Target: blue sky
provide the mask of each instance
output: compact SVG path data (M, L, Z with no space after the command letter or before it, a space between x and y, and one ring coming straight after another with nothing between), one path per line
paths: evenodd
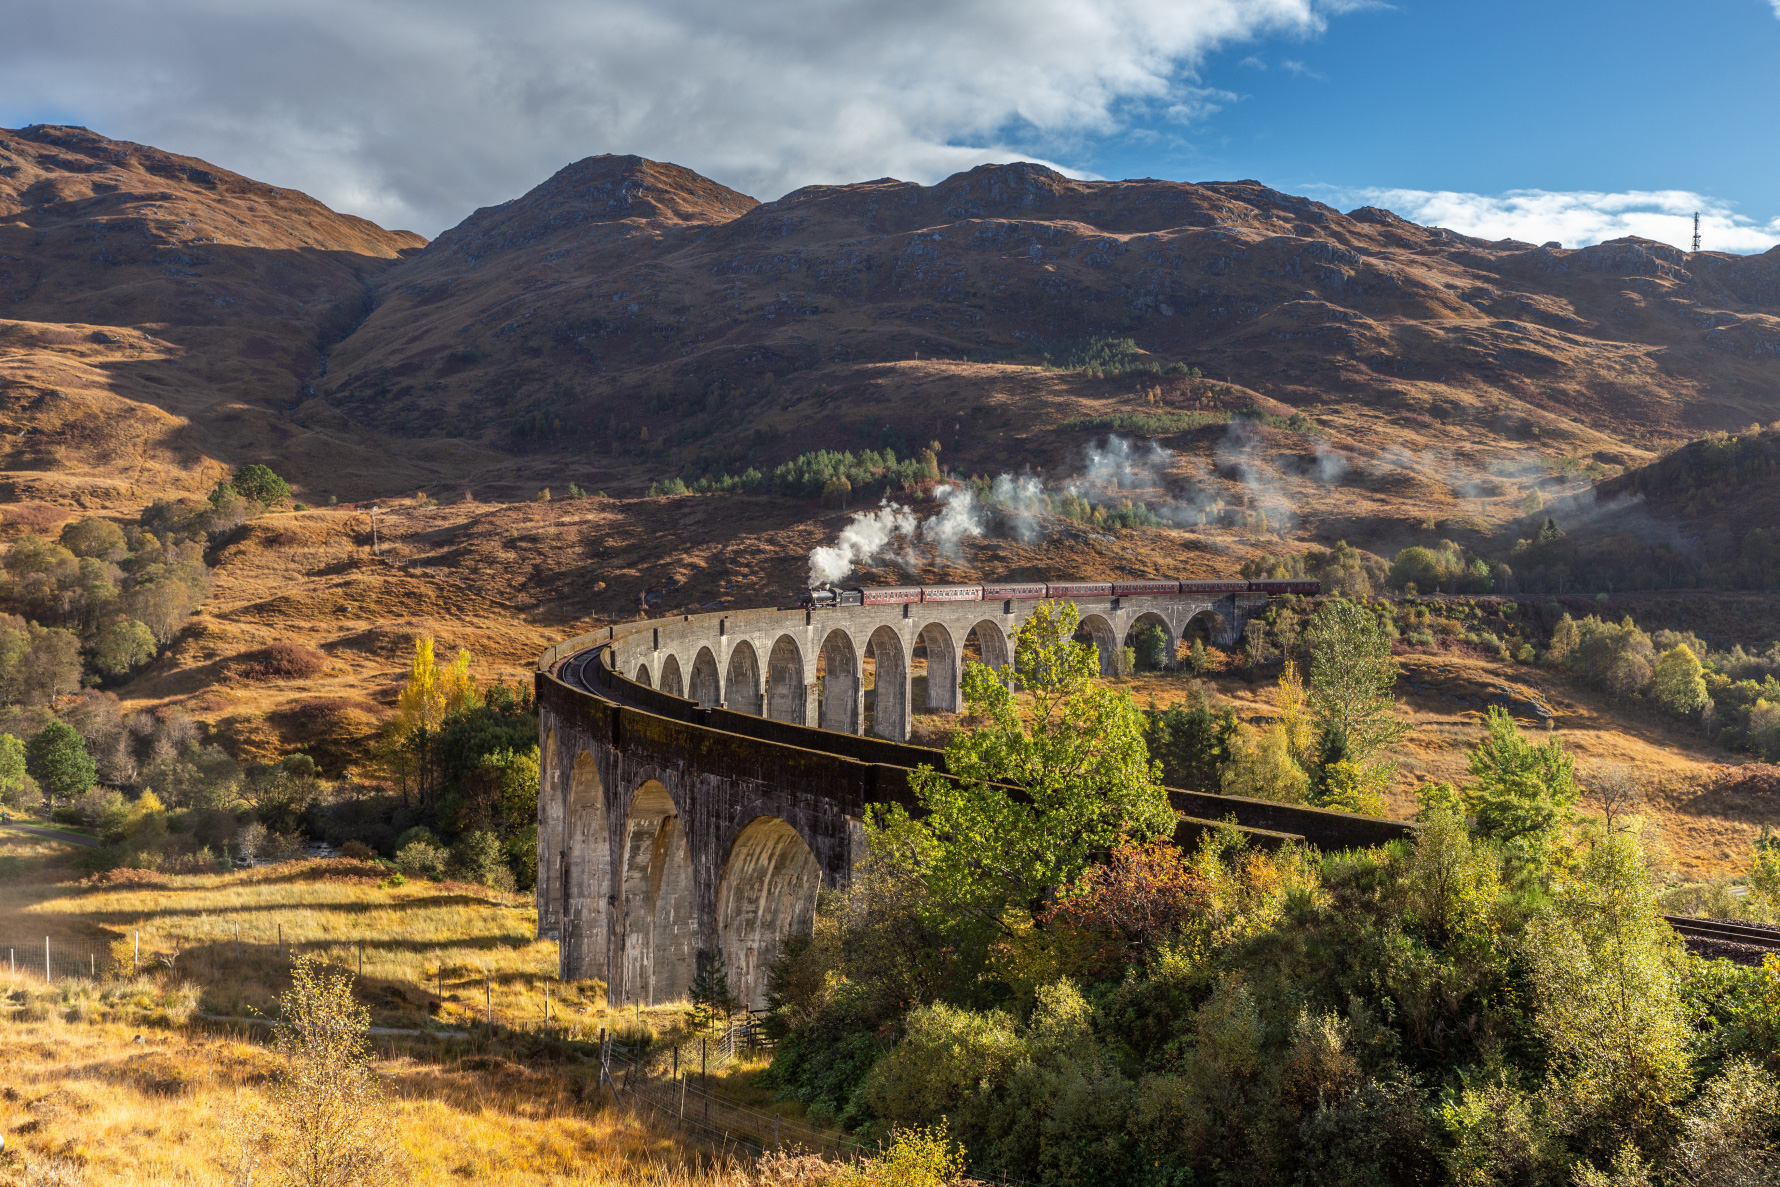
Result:
M229 0L73 0L17 8L0 49L0 125L63 121L201 157L379 221L435 235L479 206L509 200L573 159L605 151L675 161L765 200L804 185L894 176L928 183L981 162L1033 158L1092 176L1261 181L1347 208L1369 202L1474 234L1582 244L1633 232L1685 245L1693 208L1705 211L1706 247L1759 252L1780 239L1780 0L1498 0L1488 4L1445 0L526 0Z
M1681 190L1711 197L1764 225L1780 216L1780 7L1763 0L1613 0L1494 0L1490 4L1401 0L1332 18L1322 34L1229 47L1211 57L1200 72L1204 86L1232 95L1198 126L1182 128L1148 117L1129 133L1089 146L1079 164L1107 177L1151 173L1181 180L1260 178L1277 188L1324 197L1364 196L1376 190L1449 191L1490 196L1513 190L1616 192Z

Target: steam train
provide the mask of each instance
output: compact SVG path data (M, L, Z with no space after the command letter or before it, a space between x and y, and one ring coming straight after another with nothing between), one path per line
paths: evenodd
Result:
M797 605L805 609L866 605L978 601L1066 599L1183 594L1223 595L1241 593L1318 595L1322 590L1319 580L1241 580L1184 581L1151 580L1099 582L1029 583L935 586L877 587L818 585L802 590Z

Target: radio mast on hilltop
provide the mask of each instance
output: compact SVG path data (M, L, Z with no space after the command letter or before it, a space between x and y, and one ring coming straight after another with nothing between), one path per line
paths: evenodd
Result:
M1699 218L1699 213L1696 211L1693 216L1693 225L1692 252L1697 253L1701 250Z

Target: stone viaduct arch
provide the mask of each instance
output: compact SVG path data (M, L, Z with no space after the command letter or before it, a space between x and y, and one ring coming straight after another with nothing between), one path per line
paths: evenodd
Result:
M680 665L677 657L670 653L662 661L660 672L659 687L662 692L678 697L683 695L683 683Z
M704 707L711 707L722 701L722 690L715 655L709 646L699 648L692 666L687 696Z
M817 893L822 883L822 871L807 843L789 823L777 817L760 817L746 825L738 835L724 864L717 900L718 942L731 990L748 1009L762 1009L766 1007L767 975L785 937L810 934L813 924Z
M925 709L956 708L959 672L969 659L1000 669L1011 661L1009 643L1035 604L1030 602L941 602L822 610L742 610L620 624L554 647L540 661L537 683L541 750L537 898L541 933L557 938L564 978L604 981L611 1005L684 999L702 958L714 959L749 1005L763 1005L766 972L787 936L809 932L818 889L843 885L861 852L868 804L912 803L907 776L917 764L944 770L944 753L909 745L911 660L918 644L926 661ZM1219 645L1229 645L1265 596L1236 593L1216 599L1179 595L1079 602L1097 646L1118 643L1153 614L1176 640L1200 620ZM1263 843L1295 834L1325 844L1375 844L1402 835L1409 826L1305 808L1176 791L1176 807L1209 823L1231 813ZM864 714L865 657L872 677L871 714Z
M959 691L962 672L959 650L951 632L943 623L931 622L922 628L917 637L917 647L922 651L926 669L921 708L931 711L958 711L961 707Z
M693 980L697 943L692 863L679 809L663 784L651 778L643 782L632 797L625 822L623 870L621 879L622 927L622 981L628 1000L650 1005L685 998Z
M752 644L745 640L735 646L730 656L725 684L725 703L732 710L757 716L763 716L764 704L759 661Z

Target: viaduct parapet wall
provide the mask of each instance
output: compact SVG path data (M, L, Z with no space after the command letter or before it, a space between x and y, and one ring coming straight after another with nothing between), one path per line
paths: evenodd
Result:
M541 657L536 678L541 750L537 895L541 933L558 938L563 978L604 980L609 1004L658 1003L686 998L701 959L718 962L739 1000L751 1008L765 1006L768 970L788 936L810 934L818 889L844 885L863 850L867 805L912 802L907 776L920 763L945 770L944 753L906 743L912 711L957 708L960 670L967 653L997 668L1009 662L1011 642L1036 603L1015 601L727 611L621 624L554 646ZM1410 825L1341 813L1198 793L1170 792L1182 819L1179 840L1231 820L1262 845L1302 838L1327 849L1376 844L1407 835ZM1131 630L1155 621L1173 642L1194 630L1228 646L1267 597L1238 593L1211 600L1174 595L1077 602L1107 670ZM917 658L925 660L926 680L911 681Z

